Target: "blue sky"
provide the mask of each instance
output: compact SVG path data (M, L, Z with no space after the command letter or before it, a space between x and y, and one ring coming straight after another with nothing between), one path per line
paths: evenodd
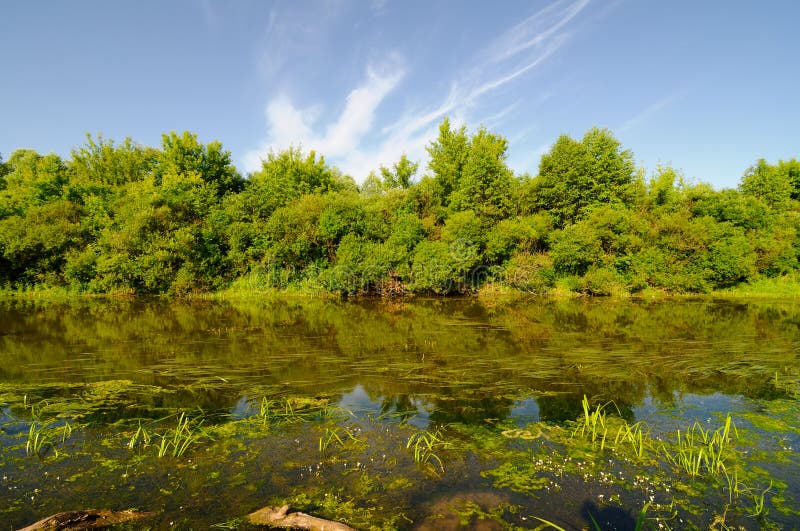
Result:
M91 133L118 140L130 137L143 144L159 145L162 132L190 130L204 141L221 140L242 172L254 171L265 153L294 145L316 150L359 182L380 165L391 165L403 152L425 164L425 147L434 137L444 115L474 131L481 124L509 139L509 164L517 172L537 173L539 158L563 132L579 139L590 126L609 127L649 173L660 163L671 164L692 180L708 182L717 188L736 187L744 170L762 156L771 162L800 156L800 41L798 1L687 0L431 1L402 0L250 1L48 1L29 0L4 4L0 18L0 151L5 157L21 147L67 155Z

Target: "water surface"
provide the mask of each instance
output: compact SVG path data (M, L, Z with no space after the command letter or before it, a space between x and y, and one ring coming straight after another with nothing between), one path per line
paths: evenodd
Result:
M722 515L727 526L799 528L800 473L797 382L800 371L800 308L791 301L744 303L721 301L618 302L536 300L523 304L488 306L470 299L351 303L310 300L187 303L158 300L81 300L61 303L11 299L0 304L0 519L17 528L58 511L85 507L134 508L159 513L145 525L155 528L206 528L213 524L245 527L237 518L266 505L290 501L298 508L347 521L356 526L413 529L537 527L542 517L568 529L591 525L590 515L629 529L648 501L648 516L671 518L664 524L674 529L706 528ZM665 462L627 462L609 449L576 450L554 435L533 439L514 435L539 424L570 430L583 414L582 397L632 424L642 420L652 440L667 439L697 422L712 432L730 414L738 430L738 457L728 462L729 477L687 478ZM175 427L180 411L195 420L201 437L180 457L156 456L157 436ZM422 463L408 445L420 434L435 434L445 441ZM309 411L290 420L264 416L264 405ZM37 451L30 451L30 435L41 427L49 442ZM139 426L149 429L155 440L130 442ZM742 485L734 500L730 479L734 465ZM759 491L766 490L763 512L754 514ZM536 463L554 455L565 464Z

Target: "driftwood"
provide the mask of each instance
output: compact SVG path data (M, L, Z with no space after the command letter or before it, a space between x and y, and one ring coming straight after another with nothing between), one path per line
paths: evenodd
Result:
M355 531L354 529L344 524L311 516L300 512L288 513L289 505L285 505L281 507L267 506L248 515L247 519L251 524L291 529L299 529L311 531Z
M61 512L43 519L18 531L73 531L93 529L100 529L121 523L144 519L152 516L156 513L142 512L128 510L118 511L89 509L84 510Z

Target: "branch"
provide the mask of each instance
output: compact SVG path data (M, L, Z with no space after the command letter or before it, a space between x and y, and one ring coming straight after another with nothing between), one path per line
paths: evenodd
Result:
M99 510L90 509L84 510L61 512L43 519L18 531L75 531L93 529L99 529L122 523L148 518L156 514L151 512L139 512L131 510L115 511L104 509Z
M268 506L249 514L247 518L249 522L255 525L263 525L282 528L293 529L300 529L310 531L355 531L353 528L341 523L314 517L300 512L288 513L289 504L279 507Z

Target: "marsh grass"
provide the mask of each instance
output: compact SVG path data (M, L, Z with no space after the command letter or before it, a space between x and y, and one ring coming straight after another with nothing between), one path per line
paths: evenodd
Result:
M302 397L290 397L275 399L264 397L260 401L257 416L264 427L270 428L286 423L305 422L322 419L333 419L346 416L348 412L343 409L331 406L327 399L322 399Z
M132 435L127 444L128 448L132 450L140 443L144 446L149 446L152 436L152 435L148 429L142 425L141 418L138 422L138 427L135 433Z
M692 477L708 476L713 477L720 476L726 472L726 462L732 457L731 434L738 438L738 432L735 425L732 421L731 416L727 415L725 422L721 427L713 431L705 429L697 422L684 431L677 430L677 438L671 449L666 444L662 445L662 451L667 461L683 472Z
M658 525L646 516L651 503L647 502L639 512L635 522L634 531L642 531L646 527L653 530L669 530L670 528L665 524L661 518L656 518ZM552 528L561 531L566 531L564 528L548 520L538 517L533 517L544 525L534 528L537 530ZM591 513L587 513L594 531L603 531L604 527L599 523Z
M325 453L329 446L335 443L342 447L346 446L347 442L359 443L360 439L354 435L352 431L344 427L338 426L331 428L326 428L324 434L319 439L319 445L318 445L320 453Z
M414 461L422 466L429 472L436 476L444 472L443 460L439 457L438 452L445 449L451 448L452 444L444 439L441 429L438 428L434 431L423 430L413 434L409 438L406 445L406 449L412 450Z
M51 428L41 422L38 418L34 418L30 425L26 445L26 453L28 456L35 455L43 459L51 449L56 458L59 454L57 444L64 444L71 435L73 430L72 424L68 422L59 427Z
M189 418L183 411L178 419L176 427L168 430L164 433L160 435L161 440L158 446L158 457L160 458L169 455L176 458L182 457L189 448L197 443L204 438L208 438L208 434L202 429L203 418Z
M644 432L642 422L638 422L632 425L623 421L623 425L618 428L614 443L616 447L621 443L628 446L637 459L642 460L645 455L645 451L649 445L650 439L649 435Z
M606 405L601 405L592 410L589 404L588 399L584 394L582 402L584 416L579 419L573 433L573 437L577 434L593 443L599 442L602 451L604 448L608 432L607 423L607 415L605 411Z
M204 420L203 416L191 417L184 412L181 412L174 427L160 433L147 425L143 425L140 418L136 431L128 439L126 445L131 451L138 447L146 448L153 444L156 449L156 453L159 458L170 456L176 458L180 458L193 446L205 439L211 439L209 433L203 428ZM163 422L171 417L166 417L154 422Z

